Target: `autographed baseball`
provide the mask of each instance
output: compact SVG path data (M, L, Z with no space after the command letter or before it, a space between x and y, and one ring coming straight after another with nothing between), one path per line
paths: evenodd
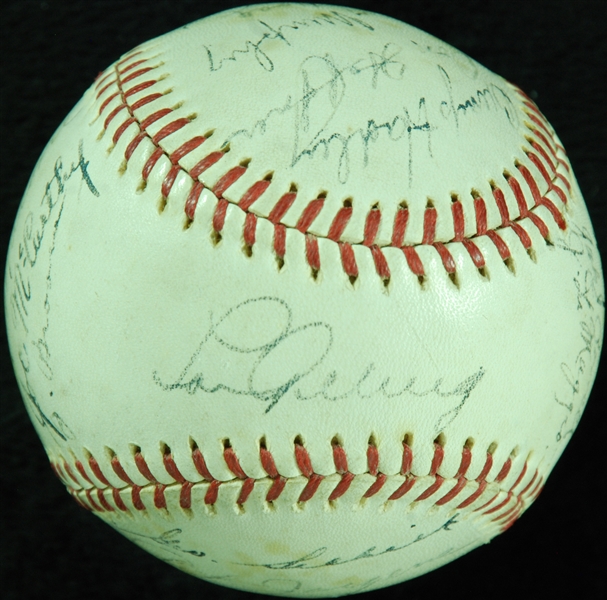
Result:
M481 545L512 525L536 498L579 421L596 372L603 337L604 287L593 229L566 153L550 124L524 92L446 44L404 23L370 12L317 4L265 4L230 10L196 22L137 47L101 74L50 140L31 177L14 226L6 268L5 302L11 354L23 399L55 471L75 501L146 550L186 572L221 585L268 594L299 597L341 596L391 585L430 571Z

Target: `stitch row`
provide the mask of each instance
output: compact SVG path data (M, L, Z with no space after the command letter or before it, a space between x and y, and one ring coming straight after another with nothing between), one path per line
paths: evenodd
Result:
M453 223L453 238L448 242L436 241L438 214L431 200L427 203L423 218L423 236L421 244L404 244L409 217L407 202L402 201L395 215L389 247L401 249L410 270L422 282L426 275L423 263L416 249L419 245L432 247L436 250L447 273L455 282L456 262L446 243L455 242L462 243L480 274L485 275L486 260L481 249L474 240L484 237L492 242L506 266L513 270L511 249L497 230L512 229L525 249L533 258L531 237L522 225L527 222L535 226L544 239L550 242L548 225L533 209L544 206L562 231L566 228L566 222L560 210L548 196L552 193L566 206L571 187L570 182L558 169L570 173L563 148L553 138L547 123L533 102L521 90L515 89L521 97L528 120L525 124L530 132L526 139L531 148L522 150L541 175L548 190L543 195L533 174L525 165L515 162L512 172L504 170L503 176L516 201L519 215L510 215L503 189L494 181L490 182L494 201L499 211L501 223L497 229L487 229L487 201L472 189L476 233L470 236L464 234L466 221L462 202L456 195L452 195L451 216ZM131 97L154 86L160 79L149 78L159 64L146 65L150 60L139 57L140 52L135 52L118 62L115 68L97 83L98 100L113 87L117 88L100 103L99 114L100 118L115 99L118 103L105 117L103 127L105 132L116 118L123 118L113 133L112 141L115 146L131 125L136 124L138 132L127 145L124 156L127 163L141 142L148 138L156 148L142 167L142 181L146 184L152 171L162 156L166 156L172 164L161 185L162 204L165 204L178 175L183 172L193 181L184 208L188 224L192 222L201 193L207 186L198 178L225 156L229 148L211 152L188 170L178 162L204 143L212 133L194 136L170 154L159 145L162 140L190 124L196 115L174 119L153 135L147 131L152 124L173 112L172 108L159 109L140 121L134 116L137 109L163 98L164 93L152 92L131 103ZM382 215L378 204L374 205L366 216L362 244L343 241L342 236L352 216L352 202L349 198L337 212L330 225L326 238L338 244L343 269L353 284L360 274L353 247L359 245L369 249L378 275L387 286L392 276L381 245L377 241ZM281 221L296 199L297 191L295 185L281 196L267 217L257 215L249 210L272 183L272 174L250 186L236 204L245 214L243 233L246 252L250 255L255 244L257 221L266 218L274 227L273 250L280 269L284 263L288 227ZM324 207L326 198L322 195L309 202L293 228L305 236L305 258L315 278L321 267L318 235L311 233L310 228ZM247 172L248 160L227 170L210 190L218 199L212 221L214 242L219 243L230 201L223 197L227 190ZM525 182L531 196L531 204L520 182Z
M137 485L129 476L117 456L110 451L109 469L126 485L120 488L112 485L104 473L98 461L89 453L87 462L88 470L80 460L75 460L71 466L65 459L50 461L54 472L66 486L76 501L86 509L98 512L130 511L121 496L121 491L129 489L133 507L139 512L152 508L145 505L140 494L146 487L153 486L153 508L167 509L165 490L172 485L180 485L179 504L185 510L192 508L192 491L195 485L206 484L208 488L204 497L204 504L213 507L217 501L220 487L225 483L241 481L241 489L236 502L239 508L243 507L257 483L269 479L272 483L265 497L265 502L272 503L280 497L289 479L299 479L303 476L307 481L298 498L298 503L306 503L315 496L325 476L314 471L310 455L300 439L296 438L294 445L295 460L301 474L294 478L285 477L279 473L272 455L262 439L259 449L259 458L267 477L256 479L247 475L228 440L224 441L223 459L234 478L227 482L218 480L210 473L203 455L196 444L192 443L191 460L202 481L188 481L177 467L169 447L164 446L163 463L166 473L174 480L174 484L162 484L152 473L140 449L134 451L133 460L137 470L147 481L147 485ZM462 493L467 483L474 481L477 485L476 490L460 502L456 508L461 509L469 506L479 499L490 483L501 484L511 472L512 458L507 459L493 480L489 481L487 477L493 466L493 454L487 450L484 467L474 480L465 476L472 461L471 443L463 447L460 465L456 474L450 479L438 474L444 458L444 448L439 438L434 444L434 453L428 475L434 482L422 492L412 498L411 502L419 502L435 496L435 506L441 506L453 500ZM523 511L524 507L538 496L542 487L542 479L537 470L522 490L514 492L527 473L528 465L525 461L515 481L506 492L506 498L494 505L502 489L495 493L490 499L473 510L485 514L499 513L494 520L504 521L504 527L509 527ZM357 475L349 471L347 453L335 438L332 443L333 461L340 479L327 498L329 502L335 501L347 492ZM405 479L387 500L396 501L408 494L422 477L412 474L413 453L407 437L404 439L400 474ZM379 470L379 451L371 437L367 450L367 474L376 478L361 498L366 499L376 495L390 478ZM456 482L447 493L439 493L448 480ZM76 473L85 481L84 487Z

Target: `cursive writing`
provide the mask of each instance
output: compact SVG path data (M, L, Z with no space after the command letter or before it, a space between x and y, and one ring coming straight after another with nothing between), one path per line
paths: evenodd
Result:
M368 559L404 550L443 531L451 531L451 527L457 524L459 513L457 513L436 529L426 533L419 534L412 540L402 544L378 548L377 546L371 546L352 556L343 557L333 556L329 558L326 556L328 551L328 547L321 547L309 553L292 560L272 563L254 564L249 564L245 566L261 566L273 570L306 570L337 566Z
M140 543L143 541L150 542L168 552L174 554L180 554L184 553L196 557L205 557L206 553L199 550L190 550L182 548L182 543L180 537L183 532L181 528L176 528L165 531L158 536L144 534L116 527L123 535Z
M482 88L477 88L471 95L464 98L455 99L451 79L448 73L442 66L438 65L438 70L443 82L447 97L440 102L440 112L443 118L447 120L453 119L455 126L459 128L462 117L483 112L502 112L508 122L513 125L517 124L516 114L518 114L512 101L504 89L494 83L488 85Z
M380 118L371 113L367 115L362 114L357 125L350 115L346 120L349 127L343 127L344 112L351 109L354 88L359 93L368 86L369 93L379 93L383 81L402 81L403 97L408 87L408 69L403 48L393 43L388 43L377 50L368 51L351 63L341 64L331 54L307 56L300 64L297 73L299 87L297 92L284 97L279 105L274 106L250 126L232 131L223 141L223 145L228 145L241 136L251 139L264 135L290 112L292 125L290 166L294 167L303 160L315 158L325 161L334 160L338 180L345 184L357 168L365 168L369 165L372 147L386 142L399 145L401 154L406 158L409 185L413 184L414 162L419 155L433 158L433 137L438 130L445 127L459 129L465 120L469 121L480 114L490 112L501 114L511 127L518 126L518 113L512 100L505 90L496 83L475 84L466 95L456 94L448 70L440 64L435 65L443 93L436 98L429 99L424 95L414 98L407 94L408 101L395 106ZM415 82L413 73L411 83Z
M402 50L393 44L387 44L379 54L369 52L367 57L344 67L338 66L330 56L311 56L304 60L300 68L302 87L301 95L295 111L294 142L291 166L295 165L304 158L310 158L319 154L326 160L329 156L332 147L336 148L337 158L337 174L340 182L345 183L349 179L352 168L352 154L358 151L361 155L363 167L368 166L370 145L386 139L392 142L405 141L409 159L413 154L414 135L422 134L430 151L430 134L432 130L428 117L425 97L420 98L414 115L409 107L404 105L387 119L378 120L370 117L364 120L362 127L350 128L347 132L335 130L333 123L342 108L349 80L370 74L369 82L372 89L377 88L379 77L397 80L404 79L406 64L396 58ZM412 173L411 163L407 172Z
M579 269L573 279L577 303L576 307L579 318L579 344L572 359L560 362L561 380L562 384L554 395L555 402L566 411L556 435L556 441L566 440L571 436L579 421L593 381L593 370L599 362L603 338L603 315L605 304L603 282L598 260L598 252L591 232L573 223L568 229L568 235L565 241L557 241L555 245L572 256L578 264Z
M178 377L172 381L162 378L156 369L152 375L154 383L167 392L183 390L190 394L200 393L213 395L221 392L254 400L265 405L265 413L271 411L281 399L289 395L297 401L321 400L327 402L344 401L353 397L365 401L406 397L417 398L432 396L449 401L447 409L436 422L437 430L443 429L456 417L485 374L482 368L466 377L454 386L447 386L441 377L428 386L421 385L416 377L410 377L404 385L396 378L381 373L375 362L370 362L350 384L336 369L330 370L325 364L334 344L334 329L328 322L318 321L295 325L292 308L282 298L263 296L246 300L229 309L216 320L210 315L210 324L187 364Z
M66 168L61 157L56 160L53 170L53 176L47 182L39 205L25 215L23 227L18 235L17 250L11 255L12 261L7 264L9 280L13 283L7 295L12 310L12 315L21 325L27 333L28 327L27 323L28 305L32 298L29 274L36 267L43 243L49 234L54 237L61 218L66 183L74 176L79 176L93 195L99 196L99 192L94 185L88 172L89 163L85 158L80 143L78 159ZM54 244L50 243L48 250L49 254L53 252Z
M64 208L67 183L74 178L84 183L87 190L97 198L99 193L92 180L88 171L89 162L84 155L82 143L79 143L77 159L66 167L62 157L57 158L53 167L52 177L45 183L40 203L29 202L23 206L32 207L25 214L21 228L15 231L16 241L7 261L7 280L6 284L7 318L13 330L22 332L26 340L17 348L16 376L24 398L28 399L41 425L49 427L51 431L62 439L73 436L57 412L50 416L44 413L30 383L30 375L34 361L44 377L51 382L53 378L50 350L46 338L49 322L52 261L56 238ZM37 322L35 332L31 324L30 313L34 302L38 313L44 315L42 322ZM35 290L33 275L38 269L45 269L45 277L36 276L35 282L45 282ZM44 255L43 265L39 264Z
M220 55L219 50L207 45L203 46L205 50L210 72L220 71L227 63L235 62L244 57L252 56L257 65L266 71L274 71L274 63L269 52L265 49L272 40L280 40L284 45L291 46L290 34L303 28L315 26L360 26L368 30L375 30L372 26L359 16L350 12L348 13L334 9L319 12L312 18L307 19L302 18L274 27L261 20L256 21L261 25L263 33L255 39L248 39L243 41L240 47L231 49L226 54ZM280 47L272 46L276 52L281 53Z
M155 383L167 391L180 389L192 394L201 391L211 395L223 391L234 395L248 397L267 404L266 414L297 384L315 370L327 356L333 344L333 330L326 322L313 322L294 327L291 308L284 300L272 297L258 297L240 303L227 311L215 322L211 314L211 325L183 371L175 382L165 383L155 370L153 377ZM237 362L234 369L226 369L225 381L213 382L211 373L205 373L203 351L210 347L213 342L233 355L246 360ZM274 385L263 387L267 378L257 376L264 373L264 366L288 347L292 349L308 348L307 352L294 352L289 363L283 362L284 372ZM238 338L242 323L248 320L255 322L263 319L266 314L271 314L273 322L266 331L261 331L259 339ZM237 372L248 362L242 386L226 382L239 380Z

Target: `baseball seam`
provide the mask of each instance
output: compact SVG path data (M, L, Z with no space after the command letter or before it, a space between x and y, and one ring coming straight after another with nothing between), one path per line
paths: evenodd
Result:
M162 451L163 479L172 479L174 483L162 483L153 474L140 448L135 448L128 466L112 450L107 449L109 461L103 461L104 469L110 469L113 477L123 482L123 486L113 485L96 458L85 450L85 462L75 458L69 462L61 456L51 460L52 469L81 506L95 512L130 512L123 495L126 490L133 510L167 509L165 493L170 486L179 487L179 507L186 511L193 508L192 492L195 487L206 486L203 502L211 511L217 502L221 486L233 482L241 484L236 504L240 512L258 483L269 480L270 485L265 495L265 502L270 505L280 498L290 480L304 486L298 496L297 505L301 506L319 495L319 488L327 476L314 471L310 455L299 435L294 441L294 456L300 475L293 477L284 476L278 471L275 460L263 437L259 443L259 461L267 477L253 478L245 472L237 455L228 440L223 440L223 461L234 477L227 481L218 480L211 474L201 450L194 441L190 441L192 463L201 480L187 480L178 467L168 446L161 444ZM453 477L444 477L438 473L445 457L444 437L440 436L434 442L434 453L427 476L412 474L413 454L410 434L402 440L402 460L398 480L381 472L379 449L372 435L369 440L366 453L367 471L361 475L349 471L347 453L336 436L331 443L335 472L339 477L336 483L324 488L326 502L331 504L344 496L357 478L371 476L372 481L360 499L362 503L387 488L387 504L406 497L411 504L431 499L436 507L450 503L457 509L470 508L471 512L488 515L504 530L512 525L529 504L537 498L543 486L543 478L537 469L528 481L523 481L528 475L528 458L524 461L513 484L502 489L502 485L511 473L517 450L513 451L498 470L493 459L494 445L487 450L483 469L473 479L467 474L472 462L473 440L467 440L461 451L460 466ZM153 505L143 503L142 491L152 489ZM147 483L139 486L128 473L125 464L130 472L137 472ZM499 486L487 498L485 493L491 484ZM497 470L497 475L490 479L488 474Z
M164 107L141 119L137 118L136 111L161 99L169 92L151 92L163 77L153 78L154 72L163 63L141 56L137 49L117 63L111 71L96 82L99 117L104 118L101 138L114 121L121 118L112 135L113 147L133 124L138 129L124 151L124 169L143 139L149 140L155 149L142 166L142 187L145 187L154 168L162 157L170 161L170 167L161 184L160 210L163 210L178 175L183 174L190 179L191 185L184 208L187 228L194 219L197 204L204 189L209 189L218 199L212 222L214 244L220 242L229 203L238 206L245 214L243 230L244 252L251 255L256 239L256 228L259 219L267 219L274 228L273 249L279 269L284 265L287 233L297 232L305 237L305 258L315 279L322 267L318 239L322 237L338 244L343 270L353 285L360 273L353 246L362 246L371 253L376 273L387 287L392 275L384 250L388 246L402 251L409 269L423 285L427 270L416 248L423 246L434 248L451 280L458 286L456 263L448 244L461 243L481 275L488 278L486 259L477 241L487 239L494 245L507 268L514 273L512 252L502 232L511 229L531 258L535 260L532 238L526 229L531 225L550 244L550 231L538 208L543 207L561 230L567 229L563 213L571 190L570 171L563 148L554 137L550 126L535 105L521 90L512 86L520 97L528 131L522 149L537 174L518 161L502 170L507 189L516 200L519 215L511 215L505 197L504 189L494 181L490 181L493 199L501 218L501 226L492 229L487 227L487 202L474 188L470 192L473 198L475 234L465 234L467 221L460 198L454 193L451 198L452 239L446 242L436 240L438 212L432 200L428 198L423 217L423 237L420 243L404 243L410 214L406 201L401 202L395 215L390 243L381 245L377 240L382 214L379 202L373 205L366 216L361 243L343 241L342 236L352 216L352 198L346 199L333 218L326 237L310 232L312 224L325 207L326 194L322 193L307 204L293 228L281 221L296 199L297 187L293 184L280 198L266 217L255 214L251 209L272 183L272 173L252 185L237 202L224 198L226 191L246 173L250 159L243 159L237 166L229 167L210 188L201 178L205 171L223 159L230 149L226 147L208 154L189 169L179 163L184 157L201 146L212 133L194 135L173 152L163 149L161 141L191 124L197 115L173 119L153 134L148 128L161 119L168 118L175 109Z

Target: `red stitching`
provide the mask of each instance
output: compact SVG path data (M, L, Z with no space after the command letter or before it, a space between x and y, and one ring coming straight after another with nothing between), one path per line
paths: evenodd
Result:
M363 245L370 247L374 244L379 229L381 218L381 213L379 208L374 207L367 215L364 228L364 234Z
M131 70L136 67L146 62L146 59L142 59L138 61L136 61L127 66L123 69L119 70L119 74L123 75ZM120 61L122 62L118 64L123 64L121 63L125 61Z
M94 510L96 510L100 512L103 512L103 508L102 508L97 504L93 498L90 490L87 490L86 494L87 498L87 499L92 506Z
M151 94L142 98L136 102L131 106L131 110L136 110L162 97L162 94L158 93L154 93L156 94ZM157 82L149 81L151 82L146 82L141 86L149 84L152 85ZM125 94L125 97L129 97L128 96L132 90L129 90L129 92Z
M132 87L125 93L125 97L128 97L146 89L158 82L155 80L148 80ZM142 100L146 100L148 102L158 98L163 94L156 93L142 99L137 102L142 102ZM133 108L138 107L144 105L136 103L131 107Z
M161 192L163 198L167 198L177 177L180 171L180 167L177 165L172 165L163 182L161 186Z
M433 243L435 238L435 234L437 218L437 212L434 206L428 205L425 210L424 217L423 234L422 245L429 245Z
M275 227L273 242L273 247L276 255L279 260L282 260L285 255L286 251L286 227L281 224L276 224Z
M169 475L174 479L180 483L185 484L187 483L184 477L178 469L170 452L166 452L163 456L163 462L166 470Z
M145 182L148 178L153 168L156 164L159 159L163 156L163 152L161 148L156 148L152 154L148 159L144 165L142 172L142 177Z
M408 222L409 214L408 208L405 206L399 206L395 218L392 237L392 246L400 248L404 247L404 239Z
M560 212L551 200L544 196L541 196L539 189L535 180L528 169L522 165L517 165L520 171L528 185L532 193L536 206L545 206L549 211L560 229L565 231L566 227L566 223Z
M552 184L552 180L545 166L540 159L535 153L531 152L526 152L527 156L540 172L546 183L550 187Z
M104 129L108 129L107 128L114 118L117 115L123 110L127 109L126 105L122 104L112 110L106 118L104 122Z
M278 225L295 200L296 198L296 192L290 192L283 195L274 207L270 213L268 219L273 223Z
M248 211L251 206L265 191L270 184L270 180L263 180L257 182L246 191L237 205L244 211Z
M107 129L121 118L111 138L116 145L132 124L138 129L127 145L124 156L129 162L142 141L146 138L156 147L143 166L142 176L145 183L161 157L166 156L172 164L159 188L165 202L178 176L182 172L193 181L184 206L187 220L194 220L197 205L205 184L197 178L226 155L228 147L210 152L189 169L181 164L181 160L205 142L206 136L195 135L170 154L159 145L162 140L187 127L195 117L179 117L165 124L154 134L149 131L150 126L173 113L175 109L162 107L140 120L134 112L161 99L166 93L152 92L131 103L131 98L155 86L162 78L153 75L162 63L154 64L138 50L120 60L113 70L98 79L96 85L100 116L106 113L103 128ZM567 177L571 171L563 148L554 138L550 126L537 107L520 89L512 87L520 97L528 133L525 137L531 149L525 150L526 157L539 173L539 179L525 166L515 161L514 165L523 178L521 182L510 173L504 174L518 207L518 216L511 218L504 192L495 182L491 182L493 199L501 217L500 229L513 228L526 251L531 252L532 241L521 225L522 220L530 220L546 240L550 241L549 228L534 209L541 206L546 208L560 229L566 229L564 214L548 195L552 191L563 205L567 203L571 185ZM486 261L482 251L472 238L486 236L494 243L503 261L511 260L512 252L497 230L488 228L486 201L472 189L476 233L466 234L466 220L463 203L457 195L452 195L451 214L453 237L449 240L436 240L437 226L446 215L439 214L432 200L428 200L424 213L421 243L405 244L405 238L410 214L406 203L402 202L395 214L389 246L402 249L409 269L423 283L425 268L416 247L422 245L435 248L447 273L455 280L457 265L446 243L463 243L476 267L483 270ZM213 218L214 240L218 241L224 225L228 202L236 204L245 214L243 230L244 248L249 255L256 240L256 227L259 218L268 219L274 226L273 249L280 266L284 262L287 231L295 229L305 236L305 256L314 276L321 270L321 260L317 233L312 234L310 228L326 204L324 196L311 200L301 213L294 228L282 224L282 219L295 200L296 189L283 194L267 216L251 213L251 207L265 192L271 184L271 176L253 184L238 201L225 199L223 195L247 170L248 163L227 169L212 189L219 201ZM382 215L378 205L372 207L366 217L361 242L341 239L353 215L352 201L348 199L333 218L326 238L339 245L343 269L353 284L359 275L353 245L360 245L371 252L377 274L388 285L391 271L382 246L377 240ZM540 180L546 189L542 195L539 185ZM530 191L523 190L522 181ZM564 169L564 175L557 167Z
M241 177L246 172L246 167L242 166L236 166L231 169L219 179L212 191L216 195L218 199L223 199L223 193Z
M99 109L98 114L101 115L104 111L105 109L110 103L113 100L117 97L119 97L119 92L114 92L114 93L110 95L104 100ZM127 107L123 104L119 105L125 107ZM154 82L150 82L151 86Z
M512 176L508 176L507 179L508 184L513 192L517 203L519 212L519 216L523 218L529 216L529 210L527 205L526 200L521 187L517 179Z
M152 125L152 124L173 112L173 110L169 108L165 108L157 111L142 120L139 125L142 130L145 130Z
M207 169L214 165L217 162L224 156L224 153L220 151L216 151L211 153L196 164L190 172L190 174L195 181L195 183L200 183L196 179Z
M256 232L257 216L252 213L246 213L245 224L243 231L243 234L245 245L252 248L255 243L256 237Z
M339 246L342 264L344 270L351 280L355 280L359 276L358 268L355 257L353 248L351 244L341 242Z
M376 245L372 245L370 249L372 253L372 256L377 273L386 285L389 282L391 274L387 261L380 247Z
M136 123L136 119L134 117L130 117L122 123L118 128L114 134L111 141L116 145L128 127L133 124Z
M73 481L77 483L78 481L73 472L68 464L64 460L63 467L64 471L66 472L69 478Z
M154 144L158 144L161 140L165 138L179 130L186 125L190 123L190 119L186 118L180 118L168 124L162 128L153 136L152 140Z
M475 215L476 221L477 235L481 236L487 233L487 218L486 205L484 200L480 197L475 197L474 201Z
M341 476L341 480L329 496L329 501L333 501L344 495L349 488L351 483L354 479L355 475L348 470L347 456L342 446L335 440L332 442L333 452L333 458L336 470Z
M201 182L197 182L191 187L190 191L186 200L185 208L185 212L188 219L192 221L194 217L194 213L199 200L200 195L204 187Z
M154 68L152 67L147 67L138 70L132 73L126 77L125 78L121 78L121 82L123 85L136 78L149 72ZM121 75L125 72L119 72L119 75Z
M461 240L478 270L481 269L485 266L485 260L483 255L479 248L470 239L466 239Z
M453 257L447 248L444 244L439 242L435 242L434 246L439 254L445 269L448 273L453 274L456 272L456 265L455 261Z
M547 139L541 131L539 131L535 128L529 128L534 134L542 143L544 147L533 139L532 145L538 152L542 157L548 164L552 173L556 173L556 167L554 163L558 161L554 148L550 144ZM548 155L543 147L547 148L552 155L552 160Z
M116 474L120 479L126 483L131 486L135 485L131 479L128 476L124 470L117 457L117 456L113 455L111 459L111 464L112 468Z
M153 482L157 482L157 481L152 474L143 456L140 451L137 451L134 456L135 465L136 465L139 471L148 481Z
M511 256L509 247L498 234L496 231L492 230L486 234L496 247L499 253L502 260L506 261Z
M125 151L125 159L128 161L142 140L146 138L145 134L141 132L133 138L127 147Z
M302 233L306 233L324 206L325 198L321 197L310 202L303 211L295 227L299 231Z
M90 456L88 462L89 465L95 477L100 481L106 486L110 487L110 484L106 477L103 474L97 462L94 457Z
M502 227L507 227L511 221L508 209L506 202L505 197L501 189L492 184L492 192L502 220Z
M92 485L93 485L93 483L86 472L83 465L81 461L77 460L76 459L75 465L77 469L80 474L86 481Z
M465 222L463 208L463 206L459 200L454 200L452 207L452 214L454 226L454 234L453 241L461 242L464 238Z
M493 455L489 452L487 452L485 465L477 478L477 481L484 481L488 475L493 465ZM507 461L511 460L508 457Z
M416 250L413 246L403 246L402 249L409 267L412 272L419 277L424 277L425 273L423 264Z
M120 496L120 494L118 489L114 488L112 491L112 498L114 502L118 509L124 512L126 512L128 509L126 505Z
M211 508L216 504L223 481L217 479L211 474L200 448L193 443L191 453L192 464L202 480L189 482L178 467L169 448L161 444L162 454L163 478L169 476L174 483L161 483L153 473L141 449L137 448L132 457L132 466L147 483L142 486L134 483L116 454L110 451L108 468L126 485L119 488L110 484L97 460L90 454L86 463L74 458L73 467L63 458L51 461L51 467L79 505L96 512L130 511L122 495L129 494L133 508L138 511L155 509L168 510L166 491L170 486L179 486L179 506L186 511L192 508L192 491L196 485L208 485L203 502ZM470 482L476 483L476 489L456 505L458 509L469 507L482 497L489 484L501 484L512 471L512 455L505 460L498 473L492 480L488 479L494 465L493 450L487 451L484 466L473 481L467 475L473 461L472 443L467 441L462 449L459 468L453 477L447 477L440 473L446 454L444 439L434 441L434 452L427 476L416 475L411 471L414 458L409 435L403 439L401 465L399 476L405 479L386 501L396 501L404 497L421 482L431 478L430 483L420 490L410 501L421 502L434 498L434 505L441 506L458 499ZM495 515L492 520L501 523L501 529L509 528L527 506L540 494L544 480L536 469L520 491L516 491L527 475L528 463L524 460L514 483L507 489L498 490L473 511L485 515ZM247 474L229 440L223 441L223 463L241 485L236 504L242 509L259 481L267 478L273 482L266 494L265 501L271 503L278 500L290 478L280 474L272 454L263 438L259 445L260 463L267 476L257 479ZM293 444L294 459L301 476L307 480L298 498L300 505L310 501L317 495L326 476L314 470L312 458L301 438L297 437ZM334 502L346 495L357 475L349 470L348 455L336 436L331 443L335 473L340 476L339 480L326 494L327 501ZM391 478L382 472L379 448L371 436L366 451L367 467L366 474L375 478L360 499L364 500L379 494ZM141 492L149 486L152 490L151 504L145 505ZM439 493L449 482L455 482L446 493ZM81 480L74 476L74 471L80 475Z
M342 236L344 231L347 226L352 215L353 210L351 206L343 206L337 213L330 227L327 238L335 242L339 242Z
M305 238L306 246L306 258L308 263L312 269L314 276L320 269L320 255L317 237L310 234L307 234Z
M224 224L228 206L229 202L224 199L220 199L216 207L215 212L213 218L213 229L218 233L222 231Z
M531 239L527 233L518 223L513 222L509 225L515 232L526 250L530 249L532 245Z
M429 474L433 476L437 475L439 469L444 459L444 450L442 446L435 442L434 447L434 454L431 465L430 469Z

